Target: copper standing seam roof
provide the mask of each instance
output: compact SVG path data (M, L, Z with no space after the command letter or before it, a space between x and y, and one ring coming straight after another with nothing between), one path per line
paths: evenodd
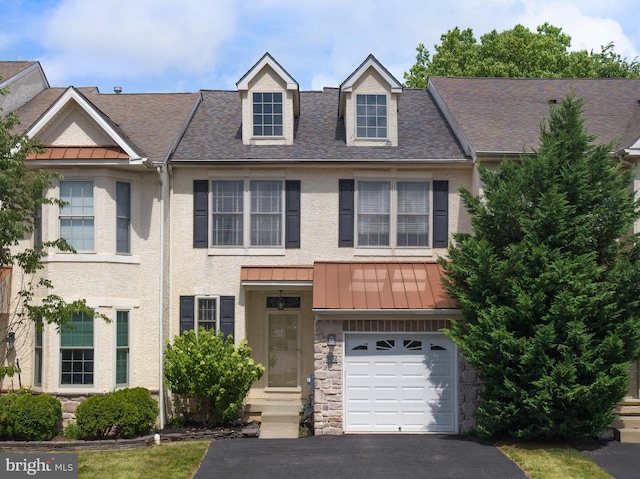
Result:
M241 282L262 281L268 282L277 281L313 281L313 266L241 266Z
M98 146L90 147L55 146L51 147L46 147L45 151L41 153L32 153L26 158L29 160L44 160L69 159L92 160L115 159L129 159L129 156L118 146Z
M313 309L365 310L410 310L453 309L458 307L455 301L447 295L440 279L443 269L436 263L419 263L391 262L369 263L347 262L315 262L313 266L241 266L241 282L313 281Z
M442 268L436 263L415 263L393 262L367 263L339 262L315 262L314 268L313 309L365 310L409 310L454 309L458 307L455 301L447 295L441 280Z

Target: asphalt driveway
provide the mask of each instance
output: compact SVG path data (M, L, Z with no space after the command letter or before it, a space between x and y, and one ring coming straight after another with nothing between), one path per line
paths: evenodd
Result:
M335 479L417 478L500 479L526 479L526 475L519 468L492 445L454 435L383 435L359 435L317 436L299 439L250 439L213 441L194 479L217 478L251 478L270 479L274 478Z
M637 479L640 475L640 444L626 443L621 443L612 441L596 441L581 447L581 451L588 457L595 462L602 468L617 479Z

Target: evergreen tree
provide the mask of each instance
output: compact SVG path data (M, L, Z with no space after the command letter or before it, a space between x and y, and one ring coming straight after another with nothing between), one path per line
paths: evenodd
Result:
M542 125L540 148L532 155L523 154L519 161L503 161L496 172L480 167L484 194L476 197L463 189L462 198L472 218L472 234L456 233L447 258L441 260L449 293L458 300L465 320L455 321L448 335L460 347L467 361L475 367L483 385L481 404L476 412L478 433L484 436L508 435L526 438L564 439L594 436L611 423L613 407L627 392L629 363L638 357L640 342L640 252L637 235L629 233L639 216L638 205L630 191L631 171L611 158L612 145L596 145L584 127L582 116L583 101L570 95L550 111L548 121Z

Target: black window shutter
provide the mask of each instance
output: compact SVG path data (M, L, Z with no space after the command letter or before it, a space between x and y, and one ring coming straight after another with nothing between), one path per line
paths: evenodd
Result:
M195 296L180 296L180 334L182 335L185 331L189 330L193 330L195 326Z
M194 248L208 248L208 180L194 180L193 189L194 187L194 212L193 245Z
M225 337L229 335L234 336L235 321L235 296L220 296L220 330L224 333Z
M301 183L299 180L287 180L285 184L286 197L285 202L286 215L285 234L285 248L300 248L300 205Z
M339 182L339 247L353 247L354 243L354 189L355 183L353 179L341 179Z
M448 181L433 181L433 240L435 248L446 248L448 245L448 194L449 190Z

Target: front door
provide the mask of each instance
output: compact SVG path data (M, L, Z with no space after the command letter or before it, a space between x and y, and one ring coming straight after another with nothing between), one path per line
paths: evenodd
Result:
M268 388L299 388L299 349L298 313L280 312L268 312L268 363L267 374Z

